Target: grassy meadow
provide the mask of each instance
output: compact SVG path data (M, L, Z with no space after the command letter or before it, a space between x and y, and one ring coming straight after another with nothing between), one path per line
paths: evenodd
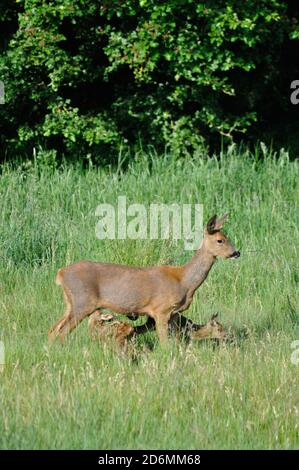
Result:
M58 170L35 164L14 169L4 165L0 178L0 339L5 345L6 364L0 376L0 448L7 449L299 449L299 366L291 363L291 343L299 338L299 219L299 161L291 161L283 150L276 156L264 150L263 158L232 147L222 157L173 159L170 155L158 157L153 153L139 153L126 167L82 169L78 166L65 166ZM236 342L218 347L208 342L186 346L170 341L166 348L159 347L154 332L140 339L137 349L137 361L116 353L91 341L87 333L87 321L83 321L64 343L48 345L47 330L61 315L64 308L61 290L53 283L57 269L80 258L144 266L162 263L173 256L175 263L183 263L193 255L190 251L179 256L184 243L165 240L99 240L95 235L97 205L104 202L115 204L119 195L126 195L128 203L203 203L205 220L215 213L230 212L225 230L242 254L237 261L217 261L204 284L200 287L186 315L196 321L204 322L218 310L220 319L236 336ZM144 351L143 344L154 346L151 351Z

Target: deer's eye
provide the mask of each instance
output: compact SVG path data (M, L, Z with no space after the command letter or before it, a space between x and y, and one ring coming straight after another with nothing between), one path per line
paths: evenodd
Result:
M222 239L218 239L217 242L219 244L223 244L224 242L224 240Z

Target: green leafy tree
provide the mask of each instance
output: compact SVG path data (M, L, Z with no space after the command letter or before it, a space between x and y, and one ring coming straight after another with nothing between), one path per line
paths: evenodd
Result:
M140 138L159 147L168 143L174 151L192 151L215 135L223 135L230 140L245 133L263 114L262 98L277 80L281 48L287 35L296 40L298 36L297 24L288 16L286 2L279 0L249 0L245 2L214 0L199 2L192 0L167 0L158 2L151 0L21 0L12 5L6 1L1 8L7 31L1 35L0 76L6 87L6 104L0 108L0 125L2 149L30 149L35 146L62 151L70 155L107 155L124 141L134 143Z

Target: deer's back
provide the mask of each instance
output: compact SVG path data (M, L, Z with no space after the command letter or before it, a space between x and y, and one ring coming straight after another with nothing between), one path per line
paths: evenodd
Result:
M172 303L178 302L184 295L180 282L178 268L162 266L158 267L141 268L109 263L102 263L90 261L80 261L59 270L57 275L56 282L69 291L74 294L80 294L95 298L101 299L103 305L107 308L118 307L126 311L138 311L149 305L161 300L165 298L166 301Z

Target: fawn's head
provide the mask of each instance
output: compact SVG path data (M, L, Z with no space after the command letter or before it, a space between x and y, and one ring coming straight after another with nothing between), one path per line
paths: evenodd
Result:
M217 219L216 215L210 218L204 231L204 238L203 243L206 250L215 257L220 256L226 259L231 258L237 258L240 256L240 252L236 250L236 249L229 239L221 230L223 226L228 214L226 214L221 217Z
M221 323L217 320L218 314L219 313L215 313L205 325L197 326L195 330L193 330L192 335L192 339L195 340L200 340L205 338L222 340L226 338L227 336L225 329Z
M207 328L210 332L212 338L219 339L223 339L227 336L224 326L217 320L218 316L218 312L211 317L206 326Z

